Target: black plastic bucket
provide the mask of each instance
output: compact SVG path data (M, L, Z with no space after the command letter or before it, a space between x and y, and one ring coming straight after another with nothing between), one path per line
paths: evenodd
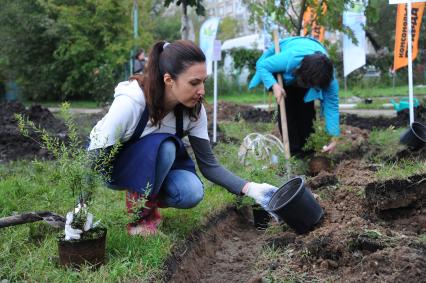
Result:
M408 130L403 133L400 138L400 142L408 147L413 150L416 150L422 147L426 144L426 126L418 122L413 122Z
M297 177L290 180L274 193L268 205L269 210L274 213L288 224L293 229L300 234L308 232L320 221L324 214L323 210L314 197L309 188L305 186L304 180L300 177Z
M266 211L259 205L253 205L252 208L253 216L253 220L254 224L257 229L262 230L266 229L271 218L270 214Z

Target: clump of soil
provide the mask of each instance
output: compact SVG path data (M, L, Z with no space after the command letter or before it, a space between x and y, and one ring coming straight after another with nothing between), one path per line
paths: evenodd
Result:
M398 112L396 117L389 118L378 116L380 117L361 117L354 114L341 114L341 123L364 129L372 130L374 128L383 129L391 127L408 127L409 121L409 109L405 109ZM426 121L426 107L420 105L414 109L415 116L414 120L424 124Z
M307 182L308 186L312 189L315 190L322 187L335 185L339 182L335 174L325 171L320 171L319 174L314 177L309 179Z
M18 102L2 102L0 105L0 122L1 126L0 131L0 162L5 162L11 160L25 159L34 157L45 158L49 157L49 154L37 143L31 139L24 137L20 132L14 115L17 113L27 117L36 124L61 138L65 138L66 134L66 128L63 122L55 118L49 110L38 105L33 105L27 110L24 105ZM36 134L31 135L36 139Z
M317 175L322 171L332 172L332 165L331 161L328 157L322 156L315 156L309 160L308 165L309 172L310 176L315 176Z
M401 180L397 179L393 179L383 182L374 182L367 185L365 189L367 203L374 209L382 211L398 208L421 207L426 204L426 174L420 174Z

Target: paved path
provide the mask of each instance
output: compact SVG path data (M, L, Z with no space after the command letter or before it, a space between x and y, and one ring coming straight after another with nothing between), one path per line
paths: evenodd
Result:
M393 117L397 116L395 110L383 109L340 109L340 113L346 113L355 114L359 116L366 117L378 116Z
M70 112L73 114L77 114L81 113L86 114L94 114L102 112L105 109L101 108L70 108ZM48 107L48 110L53 113L59 112L61 108L57 107Z
M365 117L377 116L381 116L392 117L396 116L396 111L392 109L353 109L347 105L342 105L345 107L340 107L340 113L347 113L354 114ZM76 114L82 113L83 114L95 114L100 113L105 110L102 108L71 108L70 111L71 113ZM50 107L47 109L53 113L61 111L59 107ZM262 109L267 109L269 105L265 104L266 105L254 105L254 107Z
M392 117L396 116L396 111L393 109L355 109L353 108L357 105L355 104L340 104L339 107L339 111L342 113L347 113L354 114L365 117L380 116ZM252 105L256 108L267 110L269 106L267 105L269 104L259 104L257 105Z

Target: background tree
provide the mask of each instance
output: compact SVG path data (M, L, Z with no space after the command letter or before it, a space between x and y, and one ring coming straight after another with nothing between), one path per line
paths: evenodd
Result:
M173 41L181 38L181 20L182 14L180 11L170 16L165 16L164 14L165 8L163 4L162 0L155 0L152 6L151 15L151 22L153 22L153 27L152 32L155 40L164 40Z
M189 39L190 31L190 26L188 12L188 7L195 7L195 11L197 15L202 16L206 15L205 14L205 9L203 5L202 4L202 0L177 0L175 5L179 6L182 5L182 19L181 34L181 38L186 40ZM165 0L164 5L167 8L170 4L175 2L175 0Z
M326 31L340 31L346 34L355 40L352 30L342 24L342 15L345 9L345 5L350 5L355 2L352 0L281 0L277 2L276 0L267 0L263 1L255 0L244 0L248 5L251 12L251 20L263 24L265 15L275 20L276 23L281 26L289 33L292 35L300 35L303 28L303 16L307 8L310 7L315 11L316 15L315 19L318 24L325 27ZM366 13L372 14L377 7L372 5L368 5ZM327 6L326 14L323 11L323 5Z
M98 98L102 95L111 97L114 84L123 77L124 64L128 61L129 52L133 42L131 31L132 27L130 23L132 1L110 0L78 0L72 1L56 0L23 1L3 0L0 12L0 35L3 40L0 50L0 68L7 77L18 81L23 90L23 94L30 100L50 99L54 100L65 99ZM141 34L140 41L147 46L152 42L152 38L147 34Z
M227 16L221 20L220 26L219 24L219 29L217 37L219 40L224 41L228 39L235 38L239 32L239 22L237 19Z

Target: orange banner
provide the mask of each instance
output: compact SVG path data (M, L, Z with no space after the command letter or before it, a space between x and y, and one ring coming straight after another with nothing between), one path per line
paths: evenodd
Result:
M324 38L325 28L322 26L318 25L317 21L316 20L316 14L315 10L308 6L303 16L303 36L306 36L308 32L308 28L310 25L311 29L311 36L320 41L321 42L323 42ZM327 10L327 6L323 3L323 14L325 14Z
M398 4L397 10L396 27L395 39L394 58L393 70L396 71L396 70L408 65L408 38L407 11L406 4ZM418 53L418 44L423 13L424 12L425 2L421 3L412 3L411 21L412 25L412 60L416 60L415 59Z

